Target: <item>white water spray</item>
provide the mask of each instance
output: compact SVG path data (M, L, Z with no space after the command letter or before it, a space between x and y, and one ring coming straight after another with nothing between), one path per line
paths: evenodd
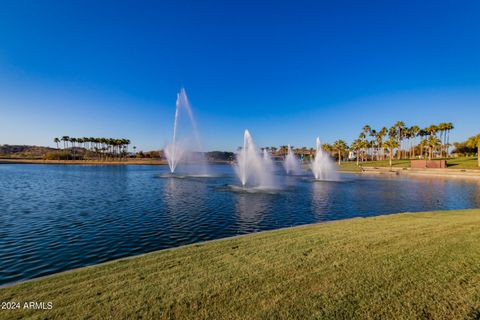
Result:
M320 140L317 136L316 143L316 154L314 159L311 163L311 169L314 176L316 180L338 180L338 176L334 162L326 152L322 150Z
M299 174L302 172L300 160L296 157L290 145L288 145L288 149L287 154L283 162L283 165L285 170L287 174Z
M275 187L273 179L273 163L268 153L265 149L262 155L254 143L252 138L248 130L245 130L244 135L243 148L237 153L237 163L235 167L235 170L241 182L242 186L248 186L264 188L273 188Z
M171 144L167 145L165 148L165 155L167 159L171 173L174 173L180 163L186 163L195 164L191 168L196 171L196 173L206 174L206 163L202 148L201 141L198 132L197 127L190 104L187 97L185 89L182 87L177 95L175 117L173 127L173 136ZM187 133L185 137L181 138L178 135L178 129L181 110L185 110L188 116L191 129L191 131Z

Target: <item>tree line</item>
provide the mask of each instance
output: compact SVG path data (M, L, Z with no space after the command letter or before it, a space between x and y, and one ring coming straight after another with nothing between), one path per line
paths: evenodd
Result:
M418 125L406 126L403 121L397 121L391 128L384 127L379 130L372 129L368 124L364 126L357 139L353 141L349 149L355 152L357 161L374 160L384 160L388 156L390 163L396 155L397 160L404 159L427 158L430 160L435 156L440 157L448 157L450 144L450 134L454 127L451 122L446 123L444 122L437 125L431 125L422 129Z
M128 156L128 147L131 143L129 139L104 138L84 137L80 138L65 136L61 137L55 137L53 141L56 145L58 150L62 150L60 146L61 144L63 147L63 158L71 159L69 158L78 159L80 155L85 156L103 159L113 158L122 158Z
M384 160L389 159L390 165L395 156L398 160L405 159L427 158L431 160L434 157L448 157L450 144L450 135L455 126L450 122L443 122L437 125L432 125L422 128L417 125L408 126L402 121L397 121L394 125L388 128L384 127L378 130L374 129L368 124L363 127L358 137L350 145L344 140L340 139L331 144L326 143L322 144L322 149L329 153L339 161L339 164L347 153L351 153L358 163L370 160ZM266 149L274 155L283 156L287 154L288 147L284 145L278 148L274 147L266 147ZM311 157L315 152L314 148L301 147L293 150L298 155L307 155Z

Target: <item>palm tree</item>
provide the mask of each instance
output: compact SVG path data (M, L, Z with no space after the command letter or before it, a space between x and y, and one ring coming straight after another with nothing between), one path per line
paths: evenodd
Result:
M397 134L397 138L399 151L398 150L397 156L398 161L401 157L401 145L403 138L403 132L405 127L405 123L402 121L397 121L394 126L396 130Z
M60 139L57 137L55 138L54 139L54 143L56 143L57 147L58 150L59 148Z
M68 148L68 142L70 139L70 137L68 136L64 136L60 139L62 140L64 145L64 149Z
M477 148L477 158L479 168L480 166L480 134L478 134L475 136L470 137L467 141L467 146L471 148Z
M359 139L357 139L353 141L350 147L350 150L355 151L356 155L356 160L357 166L359 166L360 152L360 150L362 146L362 141Z
M70 139L71 142L72 144L73 158L75 161L76 157L76 153L75 146L76 148L75 144L78 140L77 138L73 137L71 138Z
M332 147L333 147L333 149L337 151L338 157L338 163L340 166L342 158L342 154L348 149L348 147L345 141L340 139L340 140L335 141L335 142Z
M428 149L428 143L427 139L422 139L419 144L420 148L421 158L426 158L424 154L424 150Z
M288 147L287 145L284 145L280 146L279 150L279 154L281 155L285 155L284 156L288 153Z
M370 139L371 155L371 160L373 161L374 159L374 155L376 151L375 152L376 144L375 145L376 141L377 134L376 130L372 129L371 128L369 136L373 139L371 141Z
M424 137L428 135L427 129L420 129L418 135L420 138L421 139L419 144L420 146L420 153L422 159L424 156L424 151L425 141Z
M380 160L380 151L381 149L383 154L383 139L386 135L387 133L387 129L388 128L384 127L377 133L377 141L378 149L377 160Z
M361 142L361 147L360 151L362 163L364 160L364 147L366 150L367 146L366 139L366 134L363 132L362 131L359 135L359 139L360 139L362 143Z
M416 158L415 157L416 139L419 134L420 130L420 128L416 125L415 125L410 128L411 136L413 140L413 145L411 148L411 153L413 153L411 157L414 158Z
M433 153L440 143L436 135L439 130L439 127L436 125L431 125L426 129L429 135L429 137L427 143L428 147L432 146L432 150L429 149L429 153L431 150L432 154L429 154L430 161ZM433 137L437 138L436 140L432 138ZM439 143L434 143L437 142Z
M321 146L321 148L331 156L333 156L333 150L334 150L332 145L327 143L322 143Z
M445 136L446 138L447 123L443 122L437 126L437 127L440 134L440 154L441 158L443 156L444 146L446 143L446 141Z
M362 129L363 139L366 139L366 137L370 136L372 130L370 125L366 124L368 125L364 125ZM368 160L368 145L367 148L365 151L367 160Z
M434 149L441 145L440 141L437 137L437 136L432 134L429 137L426 141L427 141L427 145L429 149L429 160L432 160L433 153Z
M447 134L446 143L447 146L446 151L448 157L449 151L449 146L450 145L449 141L451 129L452 131L454 128L453 123L449 122L446 125Z
M394 149L399 147L399 143L397 137L394 135L390 135L388 140L385 141L384 146L388 149L389 153L389 162L390 168L392 165L392 161L394 154Z
M406 140L406 145L404 145L403 154L403 158L407 158L407 151L409 148L409 146L411 135L410 129L407 127L405 127L403 131L403 138L407 139ZM410 158L410 153L409 156Z

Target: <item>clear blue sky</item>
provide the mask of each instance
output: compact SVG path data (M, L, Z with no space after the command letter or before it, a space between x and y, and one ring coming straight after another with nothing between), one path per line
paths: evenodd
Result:
M480 131L480 1L209 1L2 1L0 12L0 144L21 144L54 145L52 139L58 135L128 137L138 149L160 149L170 139L177 91L184 85L190 98L206 148L233 150L241 143L243 129L249 128L258 145L278 145L313 146L317 134L328 143L340 137L350 142L367 123L377 128L391 125L397 120L426 127L432 122L452 121L456 128L452 135L453 140L460 140Z

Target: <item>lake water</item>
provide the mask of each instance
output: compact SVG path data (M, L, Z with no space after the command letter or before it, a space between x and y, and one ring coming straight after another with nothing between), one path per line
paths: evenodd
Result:
M343 174L340 182L315 182L309 176L289 177L278 173L277 178L284 188L275 192L241 192L231 187L240 185L230 165L209 166L215 178L169 178L167 166L86 166L2 164L0 168L0 285L119 258L196 242L285 227L317 222L400 212L480 207L480 184L475 181L435 178L378 177Z

